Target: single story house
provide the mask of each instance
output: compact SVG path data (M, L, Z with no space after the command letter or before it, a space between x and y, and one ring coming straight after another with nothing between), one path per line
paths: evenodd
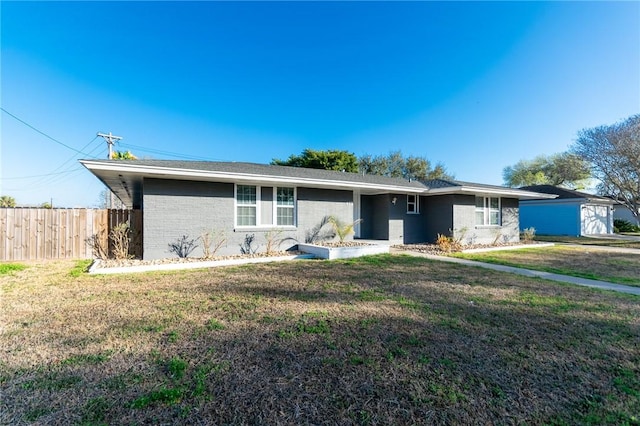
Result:
M613 233L613 206L615 202L611 199L551 185L535 185L519 188L525 190L540 193L556 195L554 199L547 198L520 200L520 223L522 230L531 227L536 228L536 234L577 236L607 234Z
M438 180L422 182L380 176L281 166L234 162L211 162L160 160L81 160L82 164L105 184L127 207L143 211L143 259L171 258L168 245L185 235L195 239L205 232L224 233L226 243L218 253L223 255L238 254L246 236L255 236L255 242L264 248L267 239L276 233L279 239L286 239L280 249L286 249L306 241L326 216L333 216L346 223L358 222L353 237L359 239L383 240L392 243L411 243L434 242L439 234L456 236L464 243L487 243L519 240L519 201L534 198L554 197L524 190L456 181ZM201 247L191 254L196 257L202 254Z

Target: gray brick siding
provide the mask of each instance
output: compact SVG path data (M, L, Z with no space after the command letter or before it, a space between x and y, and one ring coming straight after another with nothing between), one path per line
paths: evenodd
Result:
M143 212L144 233L143 238L143 259L156 259L176 256L169 252L168 244L185 235L195 239L207 231L219 232L223 231L227 241L217 254L222 255L240 254L240 246L244 241L246 235L255 235L254 247L258 247L259 252L264 251L266 246L266 237L277 228L267 225L254 228L234 228L234 208L235 204L234 183L220 183L154 179L144 179ZM347 223L353 222L353 195L351 191L324 190L307 188L297 188L297 227L285 229L278 233L277 239L288 239L280 245L280 249L284 250L296 245L298 241L304 242L306 232L322 220L325 215L332 215ZM262 187L261 192L261 221L272 222L273 187ZM202 243L198 241L199 246L190 257L202 257Z

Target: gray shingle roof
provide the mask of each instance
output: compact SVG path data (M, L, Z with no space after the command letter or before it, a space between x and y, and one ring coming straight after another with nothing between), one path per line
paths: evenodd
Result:
M122 161L127 161L127 164L144 166L172 168L177 169L255 175L266 176L315 179L323 180L398 186L401 187L426 189L425 185L417 181L411 181L399 178L393 178L382 176L315 169L241 162L182 161L176 160L103 160L107 163L122 164Z
M269 182L273 184L285 181L295 185L308 185L312 187L338 189L359 189L364 193L397 192L422 193L426 195L436 195L448 193L489 193L518 198L534 198L537 194L517 189L451 180L439 179L430 180L426 182L381 176L364 174L242 162L225 162L166 160L80 160L83 164L118 196L126 205L140 206L142 201L142 182L144 177L155 177L170 179L204 180L234 182Z
M611 200L607 198L591 194L569 189L555 186L551 185L533 185L529 186L521 187L520 189L534 192L558 195L557 199L598 199L609 202Z

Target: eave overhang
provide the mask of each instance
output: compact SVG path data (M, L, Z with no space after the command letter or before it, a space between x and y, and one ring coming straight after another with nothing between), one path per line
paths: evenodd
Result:
M476 186L470 185L462 185L439 188L433 188L426 191L425 195L448 195L452 194L475 195L481 195L496 196L508 198L515 198L520 200L543 199L553 199L557 197L557 195L532 192L528 191L508 188L492 187L488 187L480 185Z
M126 160L117 163L111 162L107 163L97 160L81 160L79 161L117 195L125 205L136 207L141 201L141 192L143 178L221 182L255 184L261 185L302 186L317 188L341 190L358 190L364 194L396 193L419 194L423 193L426 188L363 182L355 182L336 179L332 180L298 177L281 176L241 172L226 172L132 164L128 164Z

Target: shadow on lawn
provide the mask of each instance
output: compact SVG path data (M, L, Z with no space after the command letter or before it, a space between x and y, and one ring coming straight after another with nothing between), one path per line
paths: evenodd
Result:
M405 424L532 423L633 423L632 414L640 411L637 395L640 357L637 345L638 323L615 307L623 298L508 275L420 260L407 262L381 257L374 268L358 262L314 263L247 267L231 271L201 271L176 278L169 289L158 288L153 300L166 304L164 327L140 328L133 318L103 332L89 326L76 340L101 338L105 347L126 327L130 335L119 344L150 340L152 349L139 352L132 346L80 356L77 347L68 347L69 357L16 372L3 364L1 423L82 423L303 424ZM187 292L196 303L173 302L169 292ZM199 310L193 317L186 310Z

